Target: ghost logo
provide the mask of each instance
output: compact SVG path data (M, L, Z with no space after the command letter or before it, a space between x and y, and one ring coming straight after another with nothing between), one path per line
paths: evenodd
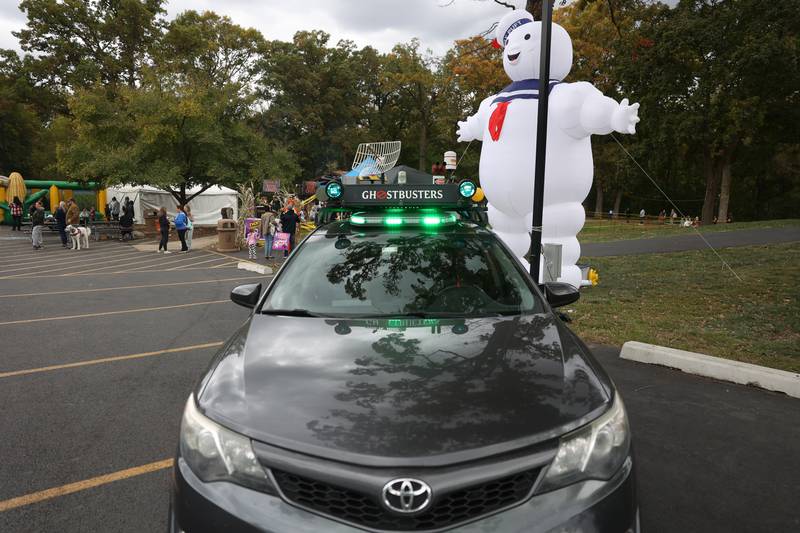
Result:
M389 510L400 513L407 514L417 513L422 511L427 508L431 500L431 489L426 483L420 480L408 478L400 478L388 482L384 487L382 493L382 500L384 504Z
M386 200L387 198L387 191L383 190L378 190L376 196L378 200Z

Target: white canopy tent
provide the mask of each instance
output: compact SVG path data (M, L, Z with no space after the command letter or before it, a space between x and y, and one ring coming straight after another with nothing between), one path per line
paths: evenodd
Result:
M170 217L174 217L177 212L177 202L171 194L163 190L150 186L119 185L107 188L107 200L109 204L115 196L121 204L125 197L129 197L134 203L134 215L136 224L144 224L144 212L150 212L165 206ZM235 220L238 216L238 196L235 190L217 186L213 186L195 197L189 202L195 225L202 226L216 226L217 222L221 217L221 209L225 207L233 208ZM195 193L201 187L195 187L186 191L188 197Z

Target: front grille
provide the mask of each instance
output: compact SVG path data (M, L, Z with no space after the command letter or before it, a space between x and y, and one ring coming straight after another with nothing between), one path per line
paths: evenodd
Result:
M272 473L285 497L291 502L310 510L326 514L344 521L374 529L396 531L421 531L439 529L477 518L522 501L529 494L538 474L538 469L526 471L441 495L434 494L435 499L429 509L416 516L398 516L384 509L378 502L378 494L371 495L301 476L273 469Z

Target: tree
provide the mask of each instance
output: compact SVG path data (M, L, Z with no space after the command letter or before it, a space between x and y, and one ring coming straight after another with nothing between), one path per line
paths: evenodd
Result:
M78 90L68 101L73 117L74 138L59 150L59 166L77 179L91 178L111 182L154 185L170 192L182 205L213 185L235 186L243 181L255 181L270 170L266 143L250 125L254 112L254 97L249 76L264 43L258 34L231 24L230 20L211 14L188 12L175 19L165 34L163 51L154 56L158 63L145 70L138 86L125 86L116 90L98 84L89 89ZM282 165L290 165L285 155L273 148L273 154L280 154ZM200 188L194 193L186 192L196 185Z
M234 187L242 181L255 180L263 175L267 167L265 146L260 137L247 125L248 111L230 88L215 90L199 87L184 87L173 93L147 85L142 88L123 88L114 99L101 87L80 91L69 99L70 110L74 117L74 139L59 150L59 164L62 170L74 179L99 180L109 183L124 183L156 186L170 192L180 204L188 203L193 197L214 185ZM199 190L191 194L186 191L197 185Z
M766 139L772 131L787 133L797 112L792 102L798 79L797 38L798 12L784 3L765 3L749 0L730 2L690 0L680 2L674 9L663 6L649 6L642 11L641 25L638 29L641 44L630 61L621 66L622 84L642 96L642 107L654 114L663 139L669 134L667 145L678 146L703 172L705 184L702 221L706 225L713 221L718 194L720 201L718 215L723 221L727 214L735 159L749 144ZM665 149L653 147L653 155Z
M309 178L320 174L333 162L342 165L349 161L367 125L365 120L370 104L363 80L359 74L363 72L363 66L359 64L362 57L370 57L373 52L358 53L352 42L341 41L332 47L328 47L329 35L324 32L296 32L292 43L276 41L268 43L260 66L263 76L260 82L260 97L267 102L267 108L260 116L260 129L267 137L281 141L296 155L305 175ZM373 55L371 61L378 61Z
M149 51L160 34L163 13L163 0L66 0L57 2L50 0L23 0L18 7L28 15L26 28L12 34L18 38L23 50L32 54L31 60L33 75L39 81L55 88L63 94L80 87L87 87L98 81L107 85L125 84L132 87L140 81L142 69L147 64Z
M168 26L159 48L154 54L162 75L173 75L178 82L218 87L235 84L239 87L243 95L253 94L256 89L255 85L261 73L258 67L266 43L260 32L251 28L243 28L233 23L228 17L220 16L213 12L186 11L178 15Z

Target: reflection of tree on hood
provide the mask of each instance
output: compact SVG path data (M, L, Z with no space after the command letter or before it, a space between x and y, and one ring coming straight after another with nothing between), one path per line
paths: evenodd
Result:
M558 370L562 363L562 350L552 318L547 315L529 315L505 320L492 319L471 321L470 329L488 326L491 330L477 337L481 342L463 343L463 349L438 350L428 354L422 352L423 340L405 337L404 332L392 333L373 343L372 348L376 354L355 359L356 367L349 371L354 377L336 397L341 403L358 405L358 409L332 409L325 419L311 421L308 426L320 440L333 442L334 446L380 454L399 440L406 444L406 454L429 453L433 434L444 435L434 453L447 453L456 442L461 449L497 443L505 435L515 438L541 430L546 421L562 420L570 415L559 406L570 405L569 411L587 411L602 400L591 393L591 388L572 386ZM481 346L480 351L475 351L472 346ZM530 353L535 344L536 354Z

